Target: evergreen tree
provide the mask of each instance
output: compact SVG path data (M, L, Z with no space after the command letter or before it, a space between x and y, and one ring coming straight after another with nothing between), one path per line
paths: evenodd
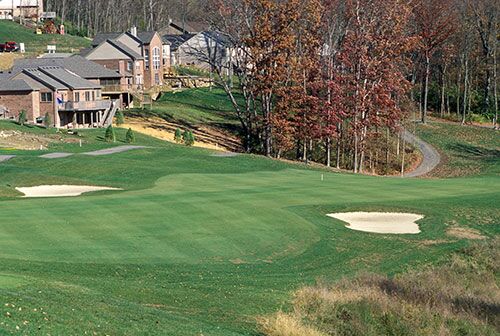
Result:
M134 133L131 128L129 128L126 134L126 141L127 143L131 143L135 142L135 137Z
M44 117L44 125L47 129L48 128L52 126L52 121L49 113L47 112Z
M189 131L187 130L185 130L182 135L182 140L185 145L188 145L189 139Z
M177 143L181 143L183 140L182 133L180 129L178 127L175 131L174 140Z
M125 121L124 120L124 116L122 111L118 111L116 117L116 125L118 126L123 125Z
M193 133L190 131L189 130L188 137L188 144L186 145L190 146L194 145L195 141L195 137Z
M27 121L26 112L25 110L22 110L19 115L18 118L18 122L20 125L24 125L26 122Z
M104 138L106 142L114 142L116 141L116 137L114 129L110 124L106 129Z

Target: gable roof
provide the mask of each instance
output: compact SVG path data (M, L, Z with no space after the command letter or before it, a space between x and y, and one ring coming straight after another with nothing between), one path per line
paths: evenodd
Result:
M9 79L11 80L0 81L0 91L7 92L16 91L20 91L24 92L26 91L30 92L36 90L35 88L34 88L25 81L21 79L15 79L17 80Z
M170 43L170 49L171 51L175 51L183 44L187 41L197 35L193 34L173 35L168 34L163 36L162 37L162 41Z
M79 55L69 56L71 57L51 58L23 59L15 60L13 71L18 72L23 69L28 68L33 68L41 66L58 66L66 69L85 79L99 79L103 78L112 79L117 79L122 77L119 73L94 62L90 61Z
M150 44L156 33L157 32L151 31L145 31L141 32L138 32L136 37L144 44Z
M106 42L110 44L114 47L116 48L126 55L134 60L139 60L144 58L139 54L127 46L123 43L117 40L107 40Z
M70 88L66 85L55 79L43 72L38 68L30 68L26 69L23 69L22 72L36 81L54 90L66 90ZM42 86L36 85L32 85L35 87L39 89L43 88Z
M119 36L123 34L123 32L111 32L107 33L98 33L94 38L91 44L93 46L91 47L96 47L107 40L111 39L115 39L119 37Z
M72 89L98 89L102 87L100 85L89 81L61 67L57 66L47 66L43 67L39 67L39 70L45 74L62 83Z

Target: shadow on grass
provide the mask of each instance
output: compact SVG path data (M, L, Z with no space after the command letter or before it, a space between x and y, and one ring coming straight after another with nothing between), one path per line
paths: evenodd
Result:
M454 143L449 146L449 149L455 151L459 157L467 159L482 160L489 162L494 161L500 160L500 150L493 149L489 149L472 145L460 143Z

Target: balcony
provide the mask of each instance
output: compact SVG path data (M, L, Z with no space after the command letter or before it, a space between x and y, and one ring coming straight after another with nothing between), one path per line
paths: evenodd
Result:
M139 91L143 89L143 85L137 84L124 84L120 85L103 85L102 87L102 91L104 94L119 93L124 93L134 91Z
M82 111L96 111L109 109L111 105L111 101L107 100L99 100L95 101L83 101L77 102L69 101L59 105L59 111L71 111L75 112Z

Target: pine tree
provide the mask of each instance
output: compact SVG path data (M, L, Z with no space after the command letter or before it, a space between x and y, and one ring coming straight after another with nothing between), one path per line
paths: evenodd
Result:
M187 130L185 130L182 135L182 140L185 145L188 145L189 139L189 131Z
M183 140L182 133L180 129L178 127L175 131L174 140L177 143L181 143Z
M106 142L114 142L116 141L116 137L114 129L110 124L106 129L104 138Z
M189 130L188 136L188 140L187 145L190 146L194 145L195 141L195 139L194 134L190 131Z
M134 143L135 141L135 137L134 133L131 128L129 128L126 134L126 142L130 144L130 143Z
M44 117L44 125L47 129L48 128L52 126L52 121L49 113L47 112Z
M123 125L125 121L124 120L124 116L122 111L118 111L116 117L116 125L118 126Z
M19 115L18 118L18 122L20 125L24 125L26 122L27 121L26 112L25 110L22 110Z

